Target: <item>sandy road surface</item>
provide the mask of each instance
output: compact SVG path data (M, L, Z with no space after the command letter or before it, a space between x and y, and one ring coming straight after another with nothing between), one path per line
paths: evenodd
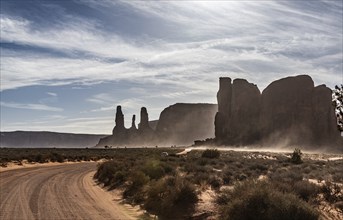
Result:
M95 184L92 178L96 169L96 163L80 163L54 166L30 168L5 171L0 173L0 220L12 219L16 220L23 219L40 219L44 220L57 219L121 219L125 220L130 219L136 219L134 211L130 210L113 200L112 196Z

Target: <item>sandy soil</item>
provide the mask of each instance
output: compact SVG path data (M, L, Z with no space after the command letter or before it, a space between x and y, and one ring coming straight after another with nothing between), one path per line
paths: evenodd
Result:
M114 195L105 191L95 183L92 177L96 169L96 163L88 162L83 163L63 164L56 166L48 165L23 169L16 169L0 172L0 219L98 219L137 219L139 214L135 209L131 209L119 203L119 199L112 196Z

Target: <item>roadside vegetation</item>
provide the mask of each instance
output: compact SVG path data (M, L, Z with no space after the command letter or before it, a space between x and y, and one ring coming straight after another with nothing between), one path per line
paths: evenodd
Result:
M318 219L321 215L324 206L336 211L338 216L342 216L342 206L343 160L328 161L324 159L319 160L319 155L308 156L297 149L292 153L285 154L275 153L220 151L210 149L203 151L191 151L185 156L177 157L175 153L182 150L170 149L142 149L138 151L131 149L121 149L114 159L100 164L95 177L99 182L104 184L110 190L121 190L124 200L128 203L140 206L152 215L156 215L161 219L185 219L189 218L200 219L212 218L219 219ZM201 195L209 190L214 191L216 196L211 200L215 208L211 208L199 210L198 205L201 200ZM168 151L168 156L163 155L162 151Z
M9 162L14 162L18 164L24 161L31 163L40 163L57 162L64 163L62 162L73 161L75 162L80 161L96 161L102 159L111 159L115 158L116 152L106 149L82 149L78 148L72 149L66 148L60 149L62 148L0 148L0 166L6 167Z
M176 148L139 148L91 149L26 149L0 148L0 165L4 167L10 162L15 162L19 164L25 161L32 163L79 161L95 161L106 158L106 162L99 163L97 171L94 177L109 190L117 190L122 193L124 201L130 204L139 205L148 213L141 219L148 219L152 216L157 216L161 219L287 219L319 219L321 215L325 219L342 219L343 213L343 198L342 194L343 178L343 160L328 160L329 157L343 157L339 155L307 154L296 148L292 153L284 153L221 151L215 149L199 150L190 151L187 155L176 155L184 149ZM204 195L213 194L210 199L204 199Z

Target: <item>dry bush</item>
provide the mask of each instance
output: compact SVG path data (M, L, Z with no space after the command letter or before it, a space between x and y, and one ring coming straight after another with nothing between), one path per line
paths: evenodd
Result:
M218 158L220 157L220 151L216 149L207 149L202 153L201 157L206 158L211 158L209 159Z
M272 220L276 219L281 220L286 220L293 219L291 220L318 219L319 215L316 210L312 208L309 204L300 199L295 195L291 193L284 193L280 191L271 184L267 182L262 182L246 181L236 185L233 191L225 191L225 195L221 195L218 200L221 205L221 219L240 220L257 219Z
M196 191L194 186L188 181L179 177L175 177L171 176L166 178L155 181L152 181L148 189L146 201L144 202L144 206L146 210L153 214L157 215L162 219L180 219L184 218L186 214L192 213L195 205L198 200Z

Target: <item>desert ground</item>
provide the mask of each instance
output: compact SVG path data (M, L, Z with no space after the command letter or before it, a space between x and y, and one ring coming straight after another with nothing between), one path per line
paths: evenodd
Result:
M3 169L0 175L0 219L65 219L137 219L137 212L133 209L127 206L120 204L120 200L104 190L96 184L93 178L96 168L96 162L83 162L81 163L65 164L24 168L20 169L14 169L6 171Z
M245 212L254 216L260 207L253 204L263 204L267 207L279 207L286 210L281 219L343 219L342 209L343 169L343 154L307 152L300 155L300 160L294 160L292 150L249 149L219 148L221 150L202 148L127 148L99 149L18 149L0 148L0 219L153 219L157 216L161 219L244 219ZM280 214L278 210L266 209L274 216ZM302 214L297 216L290 215L297 212ZM240 214L233 210L243 210ZM243 205L253 203L251 207Z

